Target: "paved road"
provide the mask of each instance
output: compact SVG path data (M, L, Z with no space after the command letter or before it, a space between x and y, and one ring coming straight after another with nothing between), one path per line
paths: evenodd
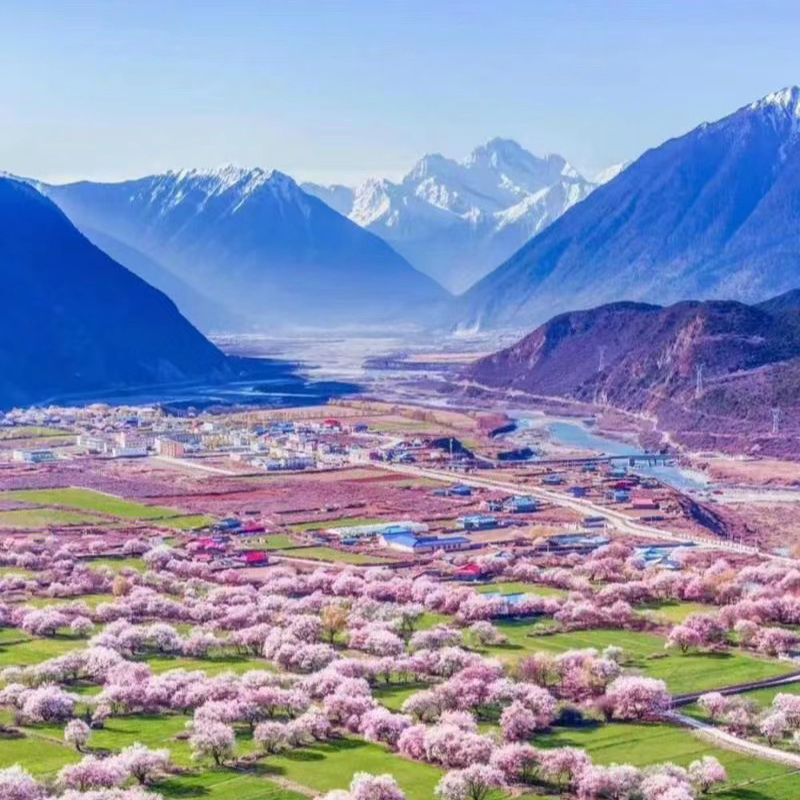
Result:
M708 689L701 691L672 696L673 708L694 703L701 695L713 692L717 692L724 695L731 695L744 693L763 688L774 688L800 681L800 670L779 676L758 681L740 684L730 685L714 689Z
M794 564L794 560L774 555L756 548L715 538L681 532L670 531L646 525L618 510L598 505L584 498L576 498L543 488L472 475L466 475L451 471L407 465L382 463L377 466L414 477L427 478L451 484L456 482L478 488L487 488L510 494L518 494L523 493L575 511L583 516L602 516L615 528L624 533L679 542L690 542L696 545L739 553L759 555L763 557Z

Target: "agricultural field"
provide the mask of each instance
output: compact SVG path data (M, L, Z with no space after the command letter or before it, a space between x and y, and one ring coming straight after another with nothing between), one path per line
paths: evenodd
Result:
M8 491L0 493L0 501L11 501L24 502L36 506L35 508L0 512L0 525L8 526L15 520L20 522L21 527L36 527L35 522L40 521L46 524L100 523L104 520L100 515L127 521L151 521L181 529L188 529L208 524L213 520L203 515L186 515L175 509L136 502L100 492L81 488L65 488L61 489L40 489Z
M292 549L279 550L275 554L293 558L308 558L350 564L382 564L391 560L381 556L357 552L347 552L324 546L311 546L309 547L296 547Z

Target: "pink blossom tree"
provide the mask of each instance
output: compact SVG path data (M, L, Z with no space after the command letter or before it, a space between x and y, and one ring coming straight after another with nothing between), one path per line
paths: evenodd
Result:
M644 719L656 717L667 712L671 705L671 697L663 681L651 678L635 676L621 676L613 681L606 693L605 697L617 718L625 720Z
M0 770L0 797L4 800L43 800L45 793L44 787L33 778L30 773L23 769L20 765L16 765Z
M714 756L703 756L702 758L692 762L689 766L688 771L691 780L698 789L703 793L707 793L714 784L723 783L727 780L727 774L723 765Z
M124 766L126 771L141 785L145 785L153 783L169 772L171 765L170 752L166 749L152 749L140 743L136 742L121 750L117 758Z
M435 789L435 793L444 800L485 800L491 791L504 785L504 775L500 770L490 765L482 764L473 764L463 769L450 771L442 777Z
M189 739L189 744L192 751L192 756L197 760L210 756L218 767L233 756L235 744L235 735L232 727L224 723L210 720L199 720L192 723Z
M88 742L91 735L91 729L85 722L79 719L71 719L64 728L64 741L69 744L75 747L78 752L81 752L83 748Z

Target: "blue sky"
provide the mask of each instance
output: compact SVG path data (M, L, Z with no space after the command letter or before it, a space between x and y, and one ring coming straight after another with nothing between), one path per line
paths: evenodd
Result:
M0 5L0 169L57 181L78 178L115 179L183 166L213 166L226 162L278 168L301 179L355 181L370 175L400 176L425 151L463 157L476 145L496 135L512 137L536 153L558 152L586 172L630 157L705 120L715 119L766 93L800 81L800 4L783 0L490 0L404 0L284 0L193 0L103 0L4 0Z

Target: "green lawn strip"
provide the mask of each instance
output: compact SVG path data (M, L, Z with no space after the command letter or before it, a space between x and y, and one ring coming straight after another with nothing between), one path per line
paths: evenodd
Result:
M11 565L0 566L0 578L13 574L23 577L31 577L36 574L34 571L27 569Z
M175 509L131 501L111 495L83 488L62 488L60 489L46 489L16 490L0 493L0 499L7 499L75 509L81 511L96 512L119 518L153 520L169 517L178 518L186 518L181 512Z
M36 426L20 426L0 429L0 441L30 438L41 438L65 436L74 435L71 431L58 429L50 427Z
M93 608L102 603L115 601L115 597L109 593L96 593L94 594L86 594L67 597L60 597L56 598L42 597L36 598L26 601L25 605L39 608L54 605L60 605L78 602L85 602L89 607Z
M400 711L403 703L408 697L417 692L431 688L431 685L423 682L417 682L413 683L393 683L389 684L379 683L373 688L373 695L378 702L390 710L396 712Z
M343 517L294 523L288 525L289 529L298 532L310 530L380 524L386 521L376 517Z
M689 615L695 613L712 613L717 611L718 607L711 605L697 602L685 601L655 601L642 604L636 606L636 610L641 611L653 611L656 617L660 618L669 623L680 623Z
M0 511L0 528L43 528L55 525L82 524L98 524L104 522L103 518L92 514L61 509L41 508L32 508L30 509L16 509Z
M277 551L276 554L288 557L299 558L308 558L354 564L377 564L390 563L390 559L374 555L355 552L344 552L331 547L321 546L313 546L309 547L299 547Z
M184 515L169 517L164 519L159 523L165 526L182 530L188 530L207 527L213 523L214 519L206 515L197 514L191 515Z
M262 759L267 773L295 781L318 792L347 787L354 772L364 771L375 774L389 773L395 778L410 800L431 800L434 796L434 789L442 774L442 770L431 765L402 758L381 746L352 736Z
M124 568L132 568L141 571L145 571L149 568L146 563L142 558L129 556L121 557L110 557L97 557L83 560L93 567L105 566L116 572Z
M175 656L149 656L144 659L155 674L175 669L200 670L210 675L226 672L242 673L251 670L259 670L274 671L275 667L266 660L250 656L231 654L224 654L209 657L204 659Z
M476 584L474 588L480 593L495 592L500 592L504 594L513 594L518 593L533 594L545 596L565 596L567 591L559 588L541 584L530 583L519 581L500 581L500 582L485 584Z
M51 638L36 638L14 644L10 643L4 644L0 640L0 668L11 666L30 666L84 646L85 641L78 638L62 637L53 637ZM25 636L20 631L20 636Z
M255 548L259 548L269 550L278 550L292 547L296 544L289 535L281 533L275 533L242 540L242 544L246 544L248 549Z
M613 723L574 729L558 729L551 733L538 735L534 739L535 746L573 746L584 748L597 763L628 763L641 766L669 761L684 766L704 755L713 755L724 764L730 781L721 791L715 791L714 796L717 800L793 800L800 796L800 773L785 765L729 750L714 747L685 729L673 725Z

